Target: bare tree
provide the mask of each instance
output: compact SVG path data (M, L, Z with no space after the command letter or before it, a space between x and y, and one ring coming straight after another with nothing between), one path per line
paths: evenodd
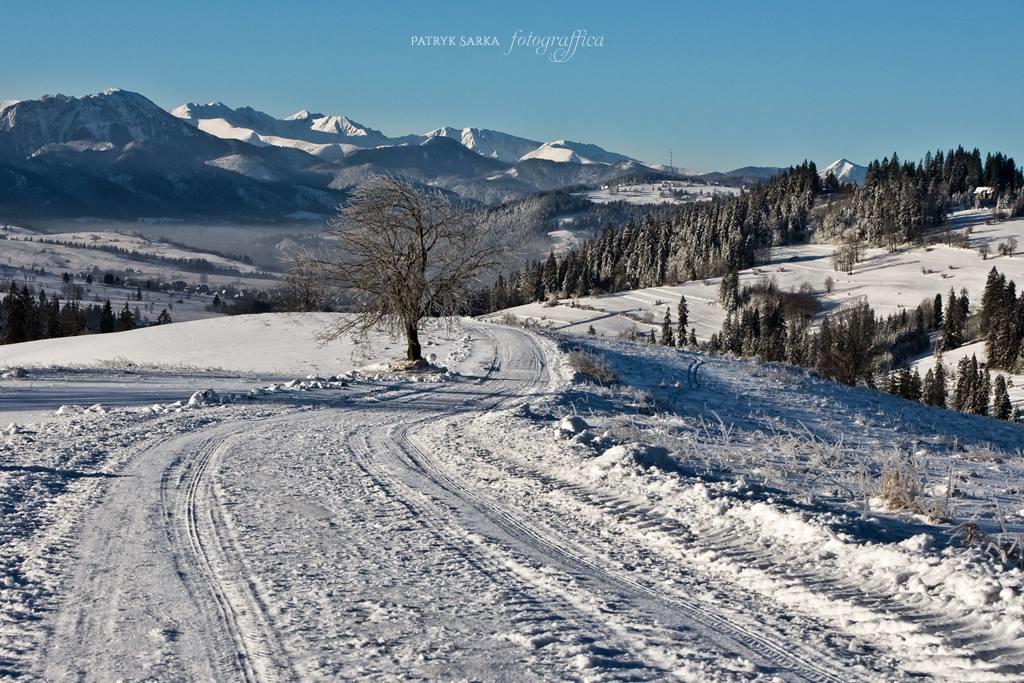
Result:
M508 242L502 221L487 221L461 207L439 191L420 188L393 176L373 175L356 188L327 231L326 252L303 258L300 268L317 274L327 286L335 287L352 312L321 332L320 341L327 342L349 333L364 334L375 328L406 335L408 361L423 360L418 333L420 321L429 316L448 317L468 313L474 287L482 283L480 278L501 264Z
M331 289L320 276L316 268L309 268L306 253L289 256L290 266L282 281L282 285L274 292L278 302L283 310L301 312L331 310L333 298Z

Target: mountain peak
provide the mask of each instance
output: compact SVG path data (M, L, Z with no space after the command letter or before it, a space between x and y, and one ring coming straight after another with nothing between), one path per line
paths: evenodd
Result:
M299 121L312 119L323 118L323 115L318 113L311 113L309 110L303 109L293 114L288 116L283 120L290 121Z
M833 174L840 183L849 183L858 184L863 183L866 177L867 168L854 163L845 158L839 158L823 169L819 172L819 176L823 179L827 178L830 173Z

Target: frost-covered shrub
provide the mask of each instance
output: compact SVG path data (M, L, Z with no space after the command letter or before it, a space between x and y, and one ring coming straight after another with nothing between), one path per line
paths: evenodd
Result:
M880 485L880 496L888 508L895 510L910 510L917 511L919 497L922 493L917 471L912 461L893 457L886 464L881 476Z
M618 377L604 358L596 354L577 349L568 354L567 359L570 366L578 373L586 378L603 385L618 383Z

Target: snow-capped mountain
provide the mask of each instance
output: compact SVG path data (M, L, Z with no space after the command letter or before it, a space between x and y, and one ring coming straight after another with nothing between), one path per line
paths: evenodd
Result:
M844 158L840 158L819 172L820 178L825 179L831 173L835 175L836 179L841 183L862 184L866 178L867 168L854 163Z
M318 168L319 160L301 152L251 144L210 135L179 117L174 116L140 94L112 88L99 94L76 97L57 95L19 102L0 110L0 211L13 216L69 216L82 215L112 217L183 216L283 217L298 212L329 213L345 195L330 187L336 171Z
M206 104L189 103L175 108L171 113L204 131L221 138L241 140L254 144L296 148L332 161L337 161L358 149L386 146L415 145L437 137L451 138L478 154L512 164L529 159L541 159L561 163L610 165L625 161L637 161L626 156L608 151L596 145L562 140L542 142L490 129L474 127L457 128L445 126L421 134L411 134L393 138L344 116L320 114L302 110L283 119L278 119L248 107L233 109L220 102Z
M28 100L15 103L0 110L0 151L28 157L47 145L68 143L77 141L108 142L118 148L132 142L168 143L197 136L197 131L139 94L119 89L109 89L101 93L77 98L63 95L45 96L37 100Z
M0 100L0 111L1 111L9 106L13 105L18 103L18 100L9 99Z
M541 142L524 138L493 130L469 127L460 129L451 127L442 127L426 133L425 138L446 137L458 141L464 146L484 156L495 158L508 163L515 163L542 145Z
M220 138L240 140L256 145L265 145L298 149L328 160L337 161L358 148L371 147L394 143L382 133L343 116L314 113L304 109L283 119L278 119L250 107L231 108L219 101L206 104L188 103L173 109L171 114L188 122L205 132Z
M301 111L281 120L249 107L232 108L219 102L183 105L169 113L140 94L114 89L80 98L57 95L14 103L0 110L0 212L10 216L194 217L209 216L273 220L299 214L329 215L368 174L386 171L453 192L468 200L492 205L538 192L583 184L606 183L624 176L654 172L651 167L593 145L563 141L543 143L483 128L442 128L426 134L392 138L347 117Z
M563 139L545 143L536 149L522 156L520 160L533 159L543 159L563 163L594 164L613 164L625 161L635 161L626 156L610 152L596 145L576 142Z

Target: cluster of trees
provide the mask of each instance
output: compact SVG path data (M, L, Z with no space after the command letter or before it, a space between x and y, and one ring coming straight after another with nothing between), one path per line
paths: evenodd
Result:
M996 268L991 268L987 278L978 315L980 328L985 339L988 367L1012 371L1024 371L1024 308L1024 292L1018 297L1015 283L998 272Z
M870 163L863 186L839 186L833 176L822 182L813 163L806 162L736 197L674 207L671 214L649 214L630 219L620 230L607 227L598 237L556 259L554 254L496 281L477 301L478 311L497 310L530 302L670 284L713 277L754 265L757 249L804 240L813 232L818 241L836 241L835 268L851 272L867 243L894 249L907 242L921 242L927 229L943 223L949 210L973 201L973 188L983 185L994 186L1004 204L1024 213L1024 179L1013 158L997 153L982 157L978 149L928 153L919 163L903 163L896 154ZM821 200L828 203L815 209L816 201L830 189L839 190Z
M948 351L958 348L966 341L970 307L970 300L966 289L961 289L959 297L951 287L943 312L941 295L936 295L933 307L942 334L941 341L941 350Z
M680 299L677 305L677 320L674 325L669 307L667 307L661 324L660 333L656 340L652 329L648 341L671 347L697 347L696 330L692 328L687 329L689 318L688 305L684 295Z
M103 333L136 329L142 322L137 308L132 310L126 301L121 310L116 314L110 302L86 304L76 299L63 301L55 294L48 296L42 288L37 293L26 285L19 287L12 281L0 306L0 343L6 344L95 333ZM172 322L165 308L155 323L163 324Z
M847 196L830 205L822 218L818 238L824 240L839 240L845 243L860 241L894 250L902 243L920 242L927 228L943 223L947 212L953 207L969 205L973 199L971 193L975 187L986 185L995 188L1001 205L1008 208L1024 197L1024 178L1013 159L1000 153L988 154L983 165L979 150L966 151L959 147L947 152L928 153L918 164L901 162L896 154L870 163L862 186L847 188Z
M558 258L553 254L505 278L501 276L483 297L482 308L493 310L554 297L565 297L662 285L717 276L753 265L758 248L788 243L807 238L815 198L822 188L813 162L805 162L736 197L686 204L674 208L668 217L647 214L640 220L631 220L620 230L608 227L596 238Z
M1020 421L1020 411L1013 407L1008 394L1008 383L1004 374L998 374L993 380L989 369L978 363L976 355L960 358L954 378L952 395L948 395L946 371L940 354L936 360L934 369L929 369L922 380L918 370L905 367L889 375L886 388L889 392L909 400L918 401L931 406L954 409L967 414L988 415L1003 420Z
M740 296L740 305L728 313L720 333L713 335L708 345L711 350L758 357L767 361L779 361L816 370L821 375L849 385L875 386L875 377L879 370L927 348L930 323L929 307L919 306L910 315L905 311L879 320L867 302L859 302L825 317L816 331L810 327L816 304L810 291L784 292L768 289L769 297L760 292L753 300L744 301L745 295Z

